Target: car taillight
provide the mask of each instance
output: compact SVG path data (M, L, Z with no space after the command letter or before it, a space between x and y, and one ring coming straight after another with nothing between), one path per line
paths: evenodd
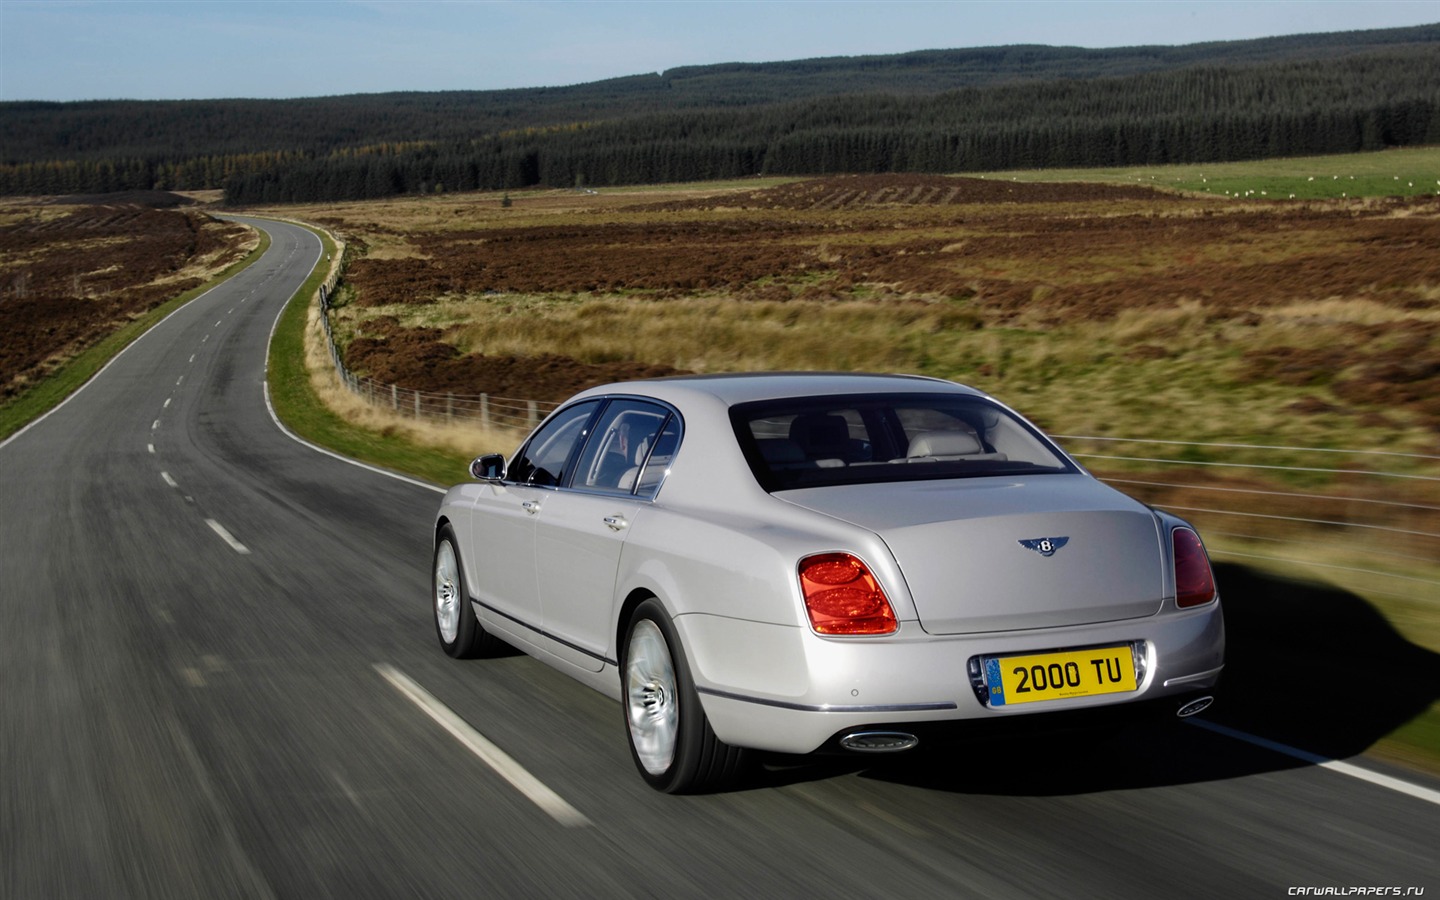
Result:
M1206 604L1216 597L1216 589L1212 571L1201 540L1195 532L1186 528L1177 528L1172 531L1172 539L1174 554L1177 605L1182 608Z
M894 633L898 626L893 609L875 577L859 559L847 553L831 553L807 557L799 563L799 576L806 607L812 626L817 633L833 635L873 635Z

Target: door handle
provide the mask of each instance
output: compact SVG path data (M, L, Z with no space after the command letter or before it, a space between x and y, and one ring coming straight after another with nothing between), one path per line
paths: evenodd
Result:
M522 507L527 513L534 514L538 513L540 511L541 505L540 501L528 500L521 503Z
M621 530L629 524L623 516L608 516L603 519L606 526L615 531Z

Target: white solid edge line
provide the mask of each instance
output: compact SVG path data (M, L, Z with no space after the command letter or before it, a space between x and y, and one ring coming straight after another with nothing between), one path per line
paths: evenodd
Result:
M322 454L357 467L441 494L445 493L445 488L408 476L350 458L309 441L292 431L280 421L272 403L268 379L268 350L273 341L281 318L288 307L297 298L293 296L282 306L273 321L269 338L267 340L266 377L262 384L264 400L269 415L276 427L284 434L298 443ZM302 227L303 232L317 241L318 248L315 262L311 266L312 270L317 266L323 253L323 244L317 235Z
M500 776L564 827L585 827L591 824L587 818L551 789L532 775L513 759L410 678L388 664L378 663L373 666L379 674Z
M226 528L215 520L207 518L205 520L206 524L234 550L238 553L244 555L248 555L251 551L231 535Z
M265 403L272 421L283 434L314 451L359 468L441 494L445 493L446 489L430 483L348 457L307 440L292 431L280 421L271 401L268 380L263 385Z
M1342 774L1402 793L1433 804L1440 805L1440 791L1432 789L1355 765L1315 754L1208 721L1190 717L1186 722L1218 734L1255 745Z

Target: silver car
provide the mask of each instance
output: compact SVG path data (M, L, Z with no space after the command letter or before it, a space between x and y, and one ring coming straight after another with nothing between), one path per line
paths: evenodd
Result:
M798 373L680 377L610 385L581 392L541 423L509 461L492 454L471 464L475 481L450 488L436 516L432 605L440 644L451 657L483 656L508 643L621 701L629 746L641 777L668 793L712 790L731 783L757 751L887 753L913 749L930 735L1093 720L1159 706L1184 717L1205 708L1223 667L1224 621L1207 553L1192 527L1101 484L1024 418L980 391L949 382L909 376Z

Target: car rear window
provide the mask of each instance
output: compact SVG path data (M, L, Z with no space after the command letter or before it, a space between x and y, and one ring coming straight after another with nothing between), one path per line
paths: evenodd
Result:
M769 491L846 484L1024 474L1064 473L1077 471L1037 430L998 404L983 397L937 394L909 394L808 397L740 404L730 410L737 438L758 481Z

